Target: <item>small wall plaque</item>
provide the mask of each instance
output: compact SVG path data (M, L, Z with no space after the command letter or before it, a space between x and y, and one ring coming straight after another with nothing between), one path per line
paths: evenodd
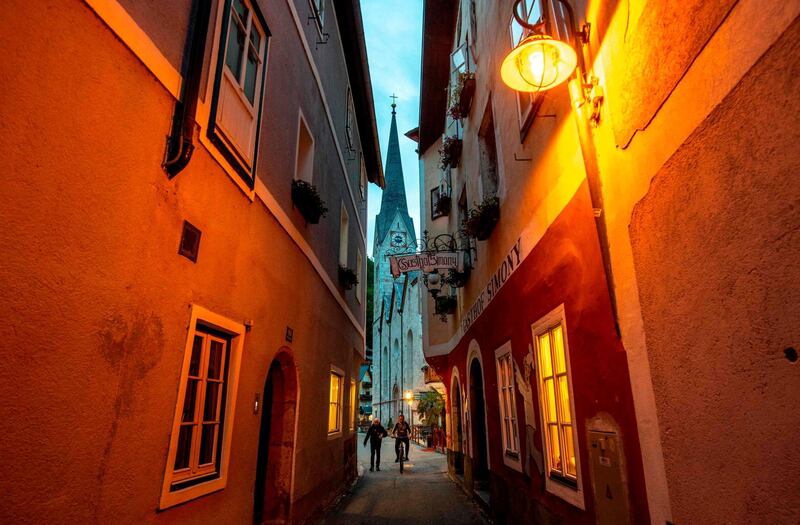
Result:
M182 234L178 253L184 256L193 262L196 262L198 257L201 234L201 231L187 221L184 221Z
M290 344L293 340L293 329L287 325L286 329L285 338L286 342L290 342Z

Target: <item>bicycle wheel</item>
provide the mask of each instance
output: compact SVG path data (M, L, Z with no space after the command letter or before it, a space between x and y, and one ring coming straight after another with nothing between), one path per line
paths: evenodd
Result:
M405 453L404 448L405 448L403 444L401 443L399 451L400 451L400 457L399 461L400 473L402 474L404 471L404 455Z

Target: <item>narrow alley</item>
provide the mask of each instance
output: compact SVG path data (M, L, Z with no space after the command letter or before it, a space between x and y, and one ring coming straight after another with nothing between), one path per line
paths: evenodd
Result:
M358 465L359 479L352 493L346 495L317 525L371 524L412 525L434 524L475 525L489 523L477 505L448 477L446 455L413 444L402 475L395 460L392 438L385 439L381 451L381 471L370 472L370 446L363 447L363 436L358 449Z

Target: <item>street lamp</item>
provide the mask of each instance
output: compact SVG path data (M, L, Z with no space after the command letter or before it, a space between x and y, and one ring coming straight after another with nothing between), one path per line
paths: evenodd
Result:
M542 20L534 25L530 24L519 15L519 6L523 0L516 0L513 9L513 15L517 23L534 33L521 41L505 58L501 66L501 77L505 84L517 91L526 92L539 92L548 90L566 81L572 74L580 62L581 70L585 74L585 67L582 55L569 44L544 33L543 29L549 26L549 9L544 5ZM579 31L575 28L574 15L572 8L566 0L557 0L565 7L570 19L570 31L575 35L575 46L579 51L581 45L587 41L588 29Z
M410 421L410 425L413 429L413 414L412 407L413 397L413 393L410 389L404 392L404 397L408 404L409 410Z

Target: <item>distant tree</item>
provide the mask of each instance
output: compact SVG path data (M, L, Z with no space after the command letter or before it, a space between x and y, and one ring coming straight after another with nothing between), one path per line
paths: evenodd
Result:
M372 328L373 318L374 296L374 260L370 257L368 257L367 264L367 288L366 311L366 348L372 350Z
M424 424L429 425L439 422L439 417L444 411L444 401L443 396L437 391L433 389L421 394L417 407L417 410Z

